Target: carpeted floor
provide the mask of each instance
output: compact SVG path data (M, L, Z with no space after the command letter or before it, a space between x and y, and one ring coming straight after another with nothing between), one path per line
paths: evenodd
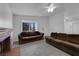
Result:
M70 55L52 46L48 44L43 40L39 40L41 41L37 41L33 42L20 45L18 44L14 44L14 48L17 48L17 46L20 50L20 54L18 55L23 56L70 56Z

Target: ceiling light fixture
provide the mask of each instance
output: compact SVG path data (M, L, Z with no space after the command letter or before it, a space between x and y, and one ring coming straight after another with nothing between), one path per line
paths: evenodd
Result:
M49 12L53 12L56 7L57 9L57 6L54 6L53 2L52 4L51 4L45 8L48 8L46 10Z

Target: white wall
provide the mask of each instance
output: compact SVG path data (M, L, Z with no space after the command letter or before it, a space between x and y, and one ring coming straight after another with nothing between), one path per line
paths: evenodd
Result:
M79 34L79 20L74 19L74 20L64 22L64 27L65 33L72 34Z
M79 18L78 20L74 19L74 20L64 22L64 29L65 33L72 34L79 34Z
M13 22L14 34L13 32L14 36L14 41L17 41L18 40L18 36L17 38L18 34L22 31L22 22L21 24L22 20L32 21L36 21L38 24L38 30L41 32L45 33L45 35L48 35L49 31L48 33L49 29L49 24L48 26L49 21L49 17L43 16L23 16L17 15L13 15Z
M72 30L73 32L72 27L72 22L70 21L65 21L64 24L64 32L70 34L72 34Z
M50 16L50 21L49 19L50 23L49 21L50 29L50 33L53 32L64 32L64 13L62 12L60 13L55 14L57 15Z
M73 29L72 33L75 34L79 34L79 20L78 22L72 23L72 31Z
M12 28L12 14L10 9L8 5L9 4L5 4L3 3L1 4L0 2L0 27Z
M79 4L73 4L75 3L71 4L65 4L65 8L64 6L65 10L64 13L65 13L65 17L67 17L68 18L66 22L63 23L65 24L64 27L65 33L67 33L71 34L69 33L74 34L79 34Z

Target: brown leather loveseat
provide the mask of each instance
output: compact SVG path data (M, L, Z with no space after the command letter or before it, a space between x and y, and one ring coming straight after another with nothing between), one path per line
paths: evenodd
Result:
M33 32L22 32L18 35L19 43L20 44L31 42L39 40L42 40L44 35L45 34L37 31Z
M59 33L54 33L52 32L50 36L46 36L45 38L47 43L56 47L74 56L79 56L79 34L73 34Z

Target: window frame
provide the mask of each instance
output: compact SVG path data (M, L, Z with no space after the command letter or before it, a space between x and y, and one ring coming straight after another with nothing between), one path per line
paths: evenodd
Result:
M24 22L29 23L35 23L35 28L36 30L34 31L38 31L38 23L35 21L26 20L22 20L22 24L21 22L22 26L22 29L21 30L23 33L23 24ZM29 32L32 30L28 31Z

